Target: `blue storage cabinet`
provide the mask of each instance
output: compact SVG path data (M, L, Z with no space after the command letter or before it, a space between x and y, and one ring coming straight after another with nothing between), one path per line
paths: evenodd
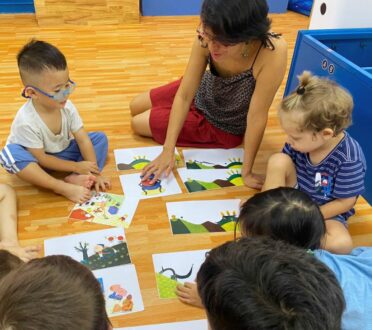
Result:
M203 1L204 0L141 0L141 12L143 16L166 16L189 15L199 15ZM287 12L288 0L267 0L269 7L270 13L282 13Z
M34 5L34 1L32 0L0 0L0 13L34 13L35 11Z
M298 84L297 76L306 69L319 76L325 76L337 82L348 90L352 95L354 100L353 125L347 130L360 144L365 154L368 168L365 181L366 191L364 196L369 203L372 204L372 28L366 29L346 29L324 30L315 30L299 31L296 43L285 91L285 96L295 89Z
M288 9L299 13L308 16L310 16L313 4L313 0L289 0L288 7Z

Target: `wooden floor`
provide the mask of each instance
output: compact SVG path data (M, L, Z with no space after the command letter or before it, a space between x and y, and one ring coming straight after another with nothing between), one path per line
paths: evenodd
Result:
M16 54L20 47L33 37L51 42L60 48L67 56L71 78L79 85L72 97L79 110L88 131L103 130L108 135L110 145L108 162L103 174L111 177L113 182L112 193L122 193L113 155L113 149L155 145L153 141L133 135L130 126L130 117L128 105L133 96L140 92L175 79L181 76L185 67L198 22L198 17L174 18L145 18L138 24L115 26L83 26L79 27L59 26L52 28L39 28L33 16L0 15L0 144L4 146L14 114L24 101L20 95L22 88L16 65ZM157 253L207 248L213 247L232 238L232 234L202 234L175 238L171 235L164 202L205 198L215 199L228 198L248 198L256 191L241 187L216 191L205 192L141 201L131 227L127 231L128 243L133 262L136 266L146 311L112 319L114 327L196 319L205 317L201 310L183 305L176 300L159 300L157 293L151 255ZM19 237L23 245L41 243L47 238L104 228L98 225L80 223L68 224L67 217L73 204L61 197L29 185L1 170L0 182L11 184L17 191L19 207ZM279 151L284 141L284 135L278 124L275 108L283 95L286 78L276 97L270 112L269 124L256 163L256 171L264 172L266 161L270 154ZM355 245L372 245L372 212L370 206L361 197L357 204L357 214L349 222ZM290 12L282 15L273 15L273 30L283 34L289 45L289 67L294 47L297 30L307 28L309 18Z

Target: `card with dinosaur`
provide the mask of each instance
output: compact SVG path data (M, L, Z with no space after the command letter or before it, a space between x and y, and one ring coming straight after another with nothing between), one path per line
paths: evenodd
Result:
M228 200L210 200L192 201L172 202L166 203L167 212L173 234L189 234L215 232L233 232L238 218L240 199L230 199Z
M206 169L202 170L182 168L178 168L177 170L187 190L191 193L201 191L217 189L225 188L230 187L240 186L244 185L241 175L240 169Z
M186 168L191 169L241 169L244 155L244 150L241 148L236 148L232 149L190 149L182 151L184 157Z
M111 228L113 229L108 229L83 233L44 240L44 249L45 255L67 255L78 261L92 270L112 267L131 263L128 248L123 228Z
M176 298L175 290L177 285L186 282L194 282L198 271L201 265L205 261L206 253L210 250L195 250L193 251L187 251L168 253L156 254L152 255L159 297L163 299Z
M118 149L114 150L114 153L117 170L141 170L148 164L158 156L163 150L163 146L154 146L150 147L145 147L122 149ZM182 166L182 160L176 148L175 153L176 167Z
M128 228L135 213L138 203L138 199L104 192L93 193L92 198L84 203L76 204L69 215L69 222L71 223L77 221L84 221L102 224L110 226Z
M99 282L106 301L106 310L109 317L112 317L120 315L143 311L144 307L139 285L137 274L134 264L124 265L108 269L102 269L93 271L93 273Z
M204 320L196 320L180 322L167 323L159 324L154 324L142 326L129 327L121 328L115 328L115 330L191 330L189 329L196 330L208 330L208 322L205 318Z
M134 198L141 199L145 199L157 197L161 197L170 195L182 193L182 192L173 173L171 172L168 177L163 177L159 179L152 183L153 175L150 176L146 181L142 181L142 178L139 173L128 174L120 176L121 185L125 194Z

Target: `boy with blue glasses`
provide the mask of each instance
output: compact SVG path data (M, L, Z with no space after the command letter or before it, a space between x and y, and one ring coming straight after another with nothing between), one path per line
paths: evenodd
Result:
M106 160L108 149L108 141L106 135L100 132L87 133L84 129L82 121L73 103L68 99L70 94L74 91L76 85L70 78L65 56L55 47L47 42L33 40L22 48L17 57L20 74L24 87L22 94L28 100L17 113L11 127L11 131L6 144L0 155L0 164L10 173L15 174L23 180L50 190L62 195L75 202L82 203L91 197L91 188L105 191L111 185L109 180L101 176L101 172ZM56 179L45 170L71 173L62 180Z

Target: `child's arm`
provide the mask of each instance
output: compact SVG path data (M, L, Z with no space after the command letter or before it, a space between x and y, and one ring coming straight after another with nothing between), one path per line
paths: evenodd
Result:
M364 183L365 171L365 163L359 159L352 160L345 162L340 166L334 179L334 187L332 195L335 199L325 204L320 207L322 213L325 219L331 219L338 215L346 212L353 208L359 195L363 193L365 189Z
M85 131L83 127L76 132L72 133L78 145L83 158L85 161L94 163L97 169L97 172L90 172L96 175L95 188L96 191L106 191L107 187L109 190L111 187L111 183L109 179L104 177L100 175L100 172L98 168L96 154L92 143L86 131Z
M40 166L48 169L63 172L72 172L80 174L99 173L99 170L95 162L87 161L75 162L73 161L63 160L52 155L45 153L44 148L26 148L37 160Z
M97 161L95 151L92 143L87 133L82 126L78 131L72 133L78 145L83 158L86 161L92 162L96 164L97 164ZM98 171L97 175L98 173L99 175L99 169ZM97 168L98 170L98 165Z
M347 198L340 199L336 199L321 206L320 205L320 209L322 213L325 220L335 218L336 216L346 212L353 208L357 200L356 196Z

